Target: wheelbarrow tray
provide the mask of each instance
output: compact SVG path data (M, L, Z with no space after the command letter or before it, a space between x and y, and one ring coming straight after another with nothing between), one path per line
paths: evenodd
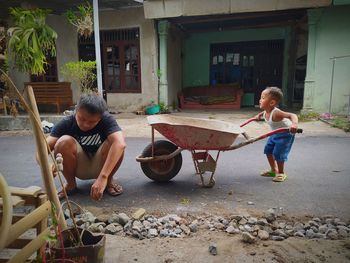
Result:
M154 115L147 117L148 123L161 134L170 141L182 149L191 150L224 150L230 147L238 136L244 132L244 130L238 126L224 121L203 119L186 117L179 117L168 115Z

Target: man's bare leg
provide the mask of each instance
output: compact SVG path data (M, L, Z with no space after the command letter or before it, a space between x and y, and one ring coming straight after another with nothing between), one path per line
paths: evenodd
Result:
M54 149L55 157L57 153L61 153L63 158L63 174L65 178L67 183L65 187L66 191L72 190L76 188L76 180L75 176L77 165L77 152L76 141L73 137L66 135L64 135L58 139L55 145Z

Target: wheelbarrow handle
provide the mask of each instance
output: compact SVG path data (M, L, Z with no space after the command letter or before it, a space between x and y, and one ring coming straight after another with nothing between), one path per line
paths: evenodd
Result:
M243 142L233 145L232 145L224 150L225 151L237 149L249 144L250 144L268 137L275 134L281 133L290 132L290 128L281 128L274 130L259 136L254 138L250 138ZM304 130L299 128L296 132L298 133L302 133L303 131Z
M248 124L253 121L263 121L265 120L261 118L259 119L258 119L254 117L252 118L251 118L247 120L239 126L242 127Z

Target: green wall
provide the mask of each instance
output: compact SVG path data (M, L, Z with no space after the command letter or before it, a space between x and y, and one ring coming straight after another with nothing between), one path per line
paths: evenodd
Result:
M189 37L185 39L183 63L183 87L199 85L209 85L209 69L210 45L214 43L234 42L282 39L288 40L289 28L275 27L277 28L252 29L229 31L217 32L199 33L193 34ZM288 43L285 42L283 86L285 90L287 77L287 70L288 52L287 48L289 47Z
M331 92L332 78L332 67L333 63L332 57L345 56L350 55L350 6L326 8L322 12L316 26L316 36L314 82L312 101L312 110L319 112L328 112L329 110ZM348 106L350 91L350 57L340 58L335 61L331 107L331 112L346 114L348 110Z

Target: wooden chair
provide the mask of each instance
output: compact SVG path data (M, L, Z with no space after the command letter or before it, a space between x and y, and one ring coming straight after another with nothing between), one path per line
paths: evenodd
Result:
M24 262L43 246L45 243L45 237L51 232L47 225L47 221L48 217L51 212L51 202L47 200L46 194L43 194L40 187L34 186L26 188L9 187L6 182L3 176L0 173L0 218L1 222L0 229L0 252L6 249L20 249L15 255L0 259L0 262L11 262L15 263ZM30 204L36 208L30 214L14 214L13 207L17 207ZM32 228L36 228L36 235L34 239L27 239L20 237L23 233Z

